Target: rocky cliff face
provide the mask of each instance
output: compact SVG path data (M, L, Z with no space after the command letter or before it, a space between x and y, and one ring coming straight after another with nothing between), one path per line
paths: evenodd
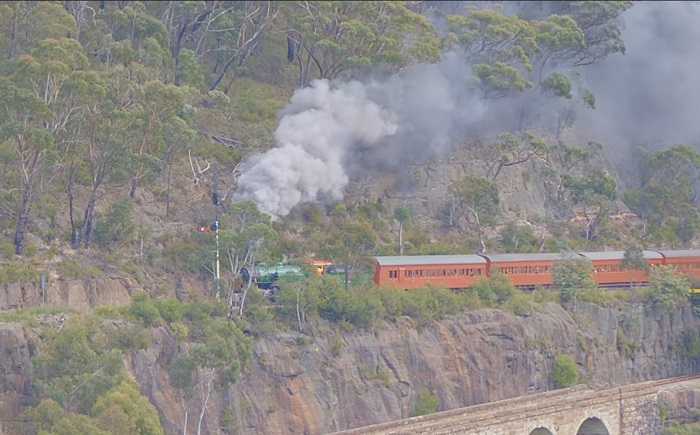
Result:
M0 283L0 311L12 310L37 306L68 307L72 309L91 308L103 305L119 306L129 304L133 293L137 291L145 291L155 294L160 294L160 288L171 288L173 293L166 296L179 298L188 293L204 293L206 289L206 284L193 278L184 279L177 283L160 283L154 278L150 284L142 285L135 280L119 274L105 274L99 277L82 280L48 279L43 289L40 284L19 282L15 283Z
M555 354L571 354L578 363L581 381L596 386L610 386L689 373L692 369L690 362L681 356L678 345L685 330L699 328L700 322L688 307L666 315L640 306L626 307L624 311L581 303L573 313L550 303L526 319L496 310L483 310L457 315L433 324L416 327L407 319L394 324L385 323L373 331L342 332L327 325L320 326L312 337L293 333L277 333L256 342L251 368L232 388L212 394L202 425L208 433L227 433L270 434L293 433L319 434L409 417L421 392L426 391L439 399L439 411L552 389L550 374ZM167 433L180 433L184 415L176 393L170 389L163 368L176 353L176 344L162 331L157 331L152 348L132 354L127 364L144 387L143 391L158 408ZM201 407L200 398L195 397L188 403L190 431L195 430Z
M344 331L325 323L319 324L313 334L276 333L256 341L250 367L237 383L223 391L213 390L202 421L202 433L271 434L293 433L319 434L409 417L422 391L439 398L439 411L552 389L550 374L555 354L564 353L573 356L578 365L581 381L596 386L610 386L689 373L692 369L691 363L681 355L679 347L684 331L700 328L700 321L688 307L666 314L637 305L627 306L622 310L580 303L572 313L555 304L547 304L527 317L520 317L498 310L481 310L455 315L436 323L415 326L409 319L383 324L372 331ZM154 329L152 346L127 356L125 364L142 386L142 391L158 409L166 433L182 433L184 414L179 394L170 387L166 367L177 353L178 345L165 329ZM16 324L0 325L0 370L3 392L1 414L6 434L16 433L4 423L13 419L29 396L31 347L22 328ZM202 396L197 393L185 404L188 411L188 433L196 433L202 407Z
M31 398L31 376L32 372L31 357L33 350L21 325L16 323L0 323L0 435L5 434L21 433L18 425L17 418Z

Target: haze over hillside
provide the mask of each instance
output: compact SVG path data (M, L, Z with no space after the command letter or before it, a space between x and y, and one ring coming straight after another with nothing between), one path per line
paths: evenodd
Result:
M392 170L406 163L444 155L455 142L465 137L491 137L497 133L525 128L552 134L559 115L570 107L568 101L553 100L532 92L501 100L484 99L472 74L471 65L456 53L446 53L438 64L414 65L389 78L347 83L340 80L313 82L309 88L298 90L286 108L280 114L280 125L275 135L280 148L254 158L244 170L236 198L254 198L265 212L283 217L298 203L340 199L350 179L364 168L377 165ZM625 187L636 186L635 170L630 163L638 146L659 150L679 141L697 145L700 137L697 120L700 109L700 85L693 74L700 62L700 47L695 42L700 35L700 2L641 2L619 16L626 53L617 53L579 70L583 83L596 95L595 109L575 109L576 136L580 143L599 141L605 145L606 154L612 159ZM519 12L517 6L506 4L506 12ZM553 71L572 73L572 69L555 67ZM379 122L375 128L369 120Z

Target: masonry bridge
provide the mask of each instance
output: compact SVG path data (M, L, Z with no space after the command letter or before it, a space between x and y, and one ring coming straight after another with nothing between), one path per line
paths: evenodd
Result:
M401 435L428 433L432 434L527 435L655 435L661 433L661 423L658 402L659 392L671 390L700 387L700 375L687 376L640 383L603 390L594 390L581 386L524 396L448 411L338 432L332 435L370 434Z

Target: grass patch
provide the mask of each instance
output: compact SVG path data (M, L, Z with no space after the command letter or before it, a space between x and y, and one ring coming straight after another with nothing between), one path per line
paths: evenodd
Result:
M0 322L8 323L15 322L31 326L37 326L37 318L40 316L48 316L66 312L66 308L58 307L38 306L36 307L30 307L19 309L15 311L1 312L0 315Z

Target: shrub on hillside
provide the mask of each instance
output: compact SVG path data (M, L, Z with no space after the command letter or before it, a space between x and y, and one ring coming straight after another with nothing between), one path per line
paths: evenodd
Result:
M418 400L415 405L413 411L412 416L418 416L431 414L437 412L439 401L437 397L431 394L427 390L423 390L420 394Z
M669 310L688 303L689 297L689 290L691 285L687 278L679 273L671 266L662 265L657 267L652 271L649 284L650 290L650 295L652 303L663 310Z
M555 388L564 388L576 384L578 381L578 370L576 364L569 355L561 354L555 357L551 375Z

